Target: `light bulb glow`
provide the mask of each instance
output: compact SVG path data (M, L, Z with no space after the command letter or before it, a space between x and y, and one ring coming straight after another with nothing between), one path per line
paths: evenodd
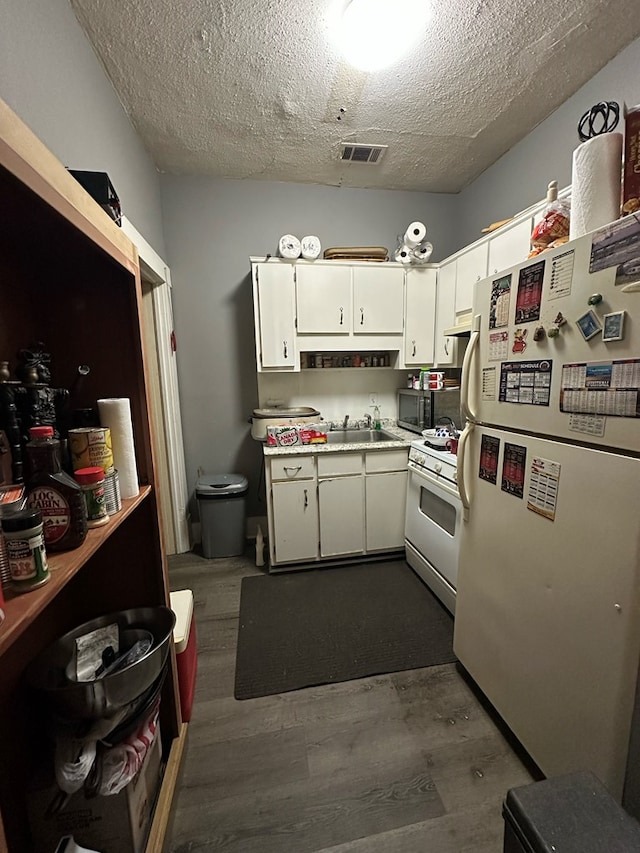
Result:
M422 36L431 13L425 0L351 0L336 24L335 39L345 59L358 69L369 72L386 68L394 63L415 46Z

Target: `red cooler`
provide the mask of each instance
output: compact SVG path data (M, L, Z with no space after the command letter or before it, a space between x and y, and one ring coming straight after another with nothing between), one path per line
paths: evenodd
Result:
M196 627L193 615L193 594L191 590L182 590L169 593L171 608L176 616L176 622L173 633L177 664L181 705L181 711L183 722L190 722L195 687L197 668L197 648Z

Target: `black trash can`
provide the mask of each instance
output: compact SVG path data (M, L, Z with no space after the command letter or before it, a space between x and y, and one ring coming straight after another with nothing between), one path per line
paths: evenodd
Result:
M552 778L508 791L503 807L503 815L505 824L504 853L637 853L640 849L640 824L617 803L594 774L586 771Z
M244 553L245 539L246 494L248 490L248 482L246 476L235 474L204 475L196 482L196 494L201 524L202 544L203 554L207 559L240 555Z

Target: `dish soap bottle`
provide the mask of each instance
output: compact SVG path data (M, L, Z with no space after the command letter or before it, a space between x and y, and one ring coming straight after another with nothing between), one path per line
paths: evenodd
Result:
M87 534L87 519L85 506L80 485L62 470L59 441L53 437L53 426L37 426L30 429L30 439L26 445L30 473L27 483L27 502L29 507L39 510L42 516L44 527L43 531L46 551L60 551L76 548L84 542Z
M374 430L381 430L380 408L376 405L373 410Z

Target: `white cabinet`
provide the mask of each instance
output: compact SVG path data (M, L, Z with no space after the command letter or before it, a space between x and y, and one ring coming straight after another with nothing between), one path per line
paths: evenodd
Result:
M256 345L258 370L278 368L296 370L295 330L295 300L294 269L291 264L280 264L258 263L253 265L254 295L254 308L256 315Z
M327 558L362 553L364 549L364 496L362 475L335 477L318 480L318 493L320 536L320 553L323 558Z
M441 266L438 271L436 319L435 330L434 363L438 366L457 364L457 350L458 340L453 336L446 336L444 332L455 325L456 266L455 260Z
M351 267L347 265L330 266L326 264L317 266L300 264L295 267L297 321L298 334L350 334L352 325Z
M314 480L306 481L280 482L272 484L273 526L275 534L274 545L275 560L279 563L316 559L318 553L318 510L316 484Z
M525 260L530 250L530 239L533 227L533 218L529 217L490 238L488 242L488 275L494 275Z
M404 547L405 512L407 481L407 471L368 475L365 479L366 533L366 550L373 552Z
M357 334L403 334L404 288L404 268L380 266L372 263L353 267L353 331Z
M488 243L484 242L459 255L456 260L456 286L455 309L456 315L467 312L472 309L474 287L477 282L486 277L487 273Z
M434 335L435 327L437 272L435 268L415 268L406 269L405 290L405 304L404 361L405 366L432 365L434 358Z

